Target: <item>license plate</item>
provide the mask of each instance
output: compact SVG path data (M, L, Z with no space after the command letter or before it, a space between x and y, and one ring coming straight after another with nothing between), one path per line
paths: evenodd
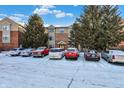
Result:
M92 57L95 57L95 55L92 55Z
M124 59L124 56L118 56L119 59Z

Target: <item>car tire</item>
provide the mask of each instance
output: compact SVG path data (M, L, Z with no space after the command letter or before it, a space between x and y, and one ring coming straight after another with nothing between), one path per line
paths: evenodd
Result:
M108 63L112 63L109 59L108 57L106 60Z
M75 58L76 61L78 58Z
M69 58L65 57L66 60L69 60L67 59Z

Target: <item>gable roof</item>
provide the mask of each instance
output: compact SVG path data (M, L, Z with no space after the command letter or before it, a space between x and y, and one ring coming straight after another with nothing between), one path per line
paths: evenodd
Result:
M56 44L66 44L66 42L62 41L61 41Z
M4 18L1 20L0 19L0 23L6 20L13 23L22 27L24 27L11 19L7 17L6 17Z

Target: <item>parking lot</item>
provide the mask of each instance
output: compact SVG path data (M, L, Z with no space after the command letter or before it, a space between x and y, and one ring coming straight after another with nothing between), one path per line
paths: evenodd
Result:
M50 88L54 88L52 87L59 88L84 88L89 87L87 88L102 87L106 88L111 87L124 87L124 65L122 64L111 64L107 62L102 59L98 62L92 61L85 61L84 57L82 52L79 57L78 60L65 60L65 58L64 58L60 60L49 60L49 58L50 57L46 56L42 58L24 57L16 56L18 57L13 57L7 56L3 53L1 53L0 56L0 87L20 87L18 88L27 87L31 87L45 88L43 87Z

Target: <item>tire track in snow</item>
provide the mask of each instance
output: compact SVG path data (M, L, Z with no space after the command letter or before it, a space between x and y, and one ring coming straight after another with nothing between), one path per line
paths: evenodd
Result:
M79 71L79 67L78 67L74 75L71 80L67 86L67 88L70 88L71 85L74 80L74 78L77 72Z
M85 62L84 59L83 59L78 62L82 63L82 66L80 65L77 68L73 76L72 76L72 78L67 86L67 88L70 88L71 84L73 83L74 80L74 78L78 72L80 68L80 66L82 67L82 66L85 66L84 62ZM78 59L81 59L82 57L81 55ZM78 60L77 60L78 61ZM82 61L83 60L83 61Z

